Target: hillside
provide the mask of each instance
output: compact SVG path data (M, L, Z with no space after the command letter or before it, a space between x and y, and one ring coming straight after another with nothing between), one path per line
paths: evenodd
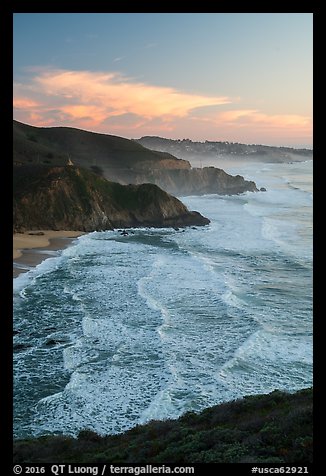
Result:
M142 426L138 426L121 435L101 437L91 431L85 430L79 433L78 439L62 436L47 436L25 440L14 441L14 463L77 463L82 464L99 463L124 464L132 463L147 464L238 463L280 463L305 465L312 462L312 389L305 389L292 394L275 391L267 395L249 396L237 401L221 404L207 409L198 414L188 413L176 420L154 421Z
M84 231L104 230L120 227L124 228L149 226L160 227L198 225L206 225L210 221L196 212L191 212L177 199L168 194L153 184L133 185L124 186L107 180L85 169L69 166L21 165L14 166L13 203L13 223L14 231L23 231L27 229L77 230Z
M117 168L122 176L124 172L131 171L135 168L141 170L149 168L190 168L190 164L186 161L180 160L167 153L155 152L148 149L135 142L121 137L90 132L78 129L66 127L58 127L42 128L27 125L13 120L13 160L16 165L29 163L33 164L66 165L69 159L72 159L74 164L85 168L101 167L104 173L109 176L111 170L117 172Z
M77 129L64 127L41 128L30 126L14 121L13 126L13 159L14 165L35 165L64 166L71 160L74 165L86 168L112 181L124 184L131 184L154 183L168 192L176 196L213 193L222 194L236 194L248 191L257 191L256 185L240 176L235 177L226 173L221 169L209 167L204 170L192 168L188 161L178 159L168 152L152 151L134 141L115 136L93 133Z
M217 165L219 160L230 161L236 159L279 163L296 161L309 160L313 159L313 151L309 149L298 149L287 147L281 147L253 144L245 144L222 141L204 141L206 142L191 141L190 139L176 140L153 136L144 136L134 141L154 151L159 151L172 154L181 159L190 160L200 157L203 162L206 159L215 159Z

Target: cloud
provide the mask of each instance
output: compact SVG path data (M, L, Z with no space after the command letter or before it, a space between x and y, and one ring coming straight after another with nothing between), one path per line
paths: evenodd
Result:
M309 116L294 114L272 114L256 109L232 109L236 104L241 105L241 98L231 100L228 96L215 96L187 93L175 88L152 85L126 77L117 72L98 72L55 69L47 68L29 68L28 73L30 77L29 81L14 84L14 105L16 119L38 126L52 125L85 128L92 131L108 133L112 132L127 137L139 137L143 135L164 135L173 138L189 137L195 140L227 140L249 143L277 143L280 139L284 143L295 143L297 138L300 144L304 140L308 143L312 137L312 122Z
M224 111L217 115L214 122L216 127L220 132L223 139L237 142L254 143L295 146L304 143L312 145L312 133L313 127L312 122L312 118L308 116L295 114L270 114L257 110L238 110L234 111Z
M127 114L133 114L149 121L155 118L167 121L188 116L193 109L204 106L230 103L229 97L214 97L185 93L174 88L149 85L141 82L134 81L115 72L107 72L74 71L49 69L41 71L35 70L30 84L17 86L18 93L25 93L25 100L28 101L28 92L41 98L39 102L48 106L41 107L35 106L38 110L33 112L46 114L49 110L55 109L63 112L67 118L79 124L80 119L86 120L94 127L98 126L109 117ZM32 106L26 102L27 109Z
M122 57L117 57L113 59L113 62L118 62L124 59L126 57L124 56L120 56Z
M36 108L40 106L40 103L29 98L25 97L15 97L13 103L14 108L19 109L32 109Z
M254 125L259 127L276 128L290 127L303 128L303 129L311 127L311 117L292 114L273 114L271 115L263 113L258 110L233 110L231 111L225 111L220 113L216 119L217 124L226 123L240 126L247 126Z

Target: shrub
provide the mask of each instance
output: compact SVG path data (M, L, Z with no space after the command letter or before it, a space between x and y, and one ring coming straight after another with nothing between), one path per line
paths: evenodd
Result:
M102 440L102 437L100 436L95 432L91 430L85 429L86 430L81 430L78 435L78 439L81 440L85 440L94 442L94 441L98 442Z
M37 136L36 138L35 134L31 133L28 133L27 136L28 140L32 141L33 142L37 143L38 141Z

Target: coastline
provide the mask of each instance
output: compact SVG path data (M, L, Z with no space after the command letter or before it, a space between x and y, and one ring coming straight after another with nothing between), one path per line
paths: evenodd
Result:
M82 231L71 231L63 230L59 231L49 230L34 230L30 231L26 231L23 233L13 233L13 278L17 277L20 274L28 271L39 264L44 260L52 256L52 252L58 251L64 249L76 238L84 234Z

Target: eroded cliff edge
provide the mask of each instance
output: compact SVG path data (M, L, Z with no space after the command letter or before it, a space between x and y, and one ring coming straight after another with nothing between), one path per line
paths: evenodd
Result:
M169 153L155 150L151 150L132 140L116 136L94 133L78 129L63 127L40 128L13 121L13 159L14 165L37 165L64 166L71 160L74 165L91 170L111 181L117 182L121 184L131 184L154 183L167 192L177 196L211 194L229 195L242 193L248 191L258 191L255 182L246 180L241 175L233 176L216 167L192 168L190 162L176 157Z
M197 212L189 211L183 203L155 185L146 183L141 185L123 185L109 181L87 170L73 166L56 167L35 165L14 166L13 228L15 232L19 231L39 229L94 231L112 229L120 227L124 228L149 226L156 227L170 227L198 225L207 225L210 221Z
M138 173L134 175L133 180L136 183L141 183L144 181L148 181L157 185L173 195L179 196L212 194L227 195L237 195L248 191L257 193L258 189L254 181L245 180L243 176L239 175L234 176L227 173L222 169L214 167L205 167L203 168L179 169L165 169L150 171L145 174Z

